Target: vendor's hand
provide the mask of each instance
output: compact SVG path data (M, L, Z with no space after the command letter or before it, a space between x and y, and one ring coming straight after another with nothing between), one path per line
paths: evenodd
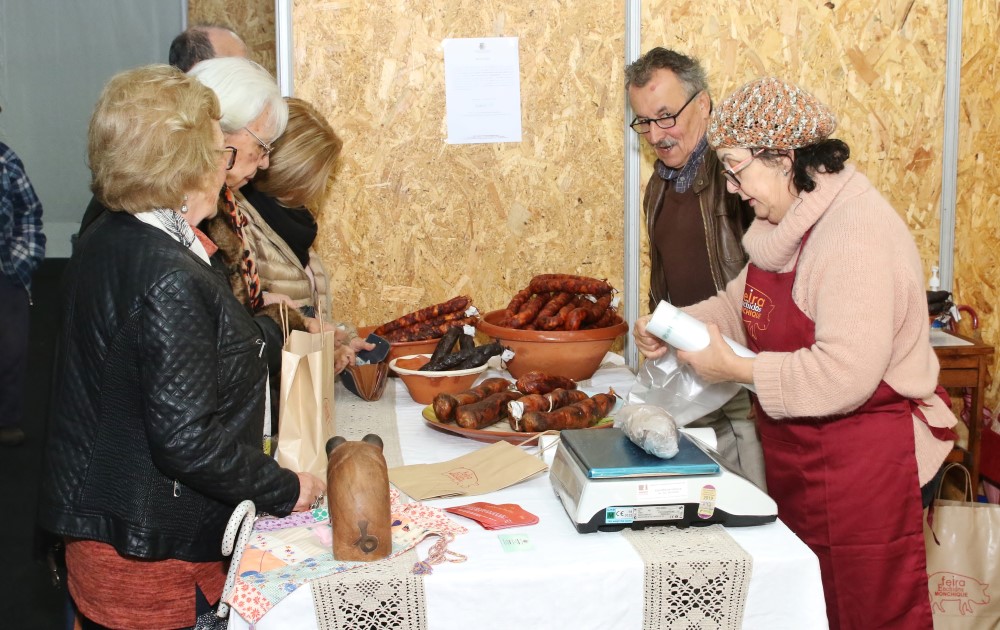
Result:
M347 366L352 365L356 362L356 356L354 351L349 345L343 345L335 349L334 359L335 374L338 374L344 370Z
M667 344L659 338L647 332L646 327L652 316L647 315L637 319L632 332L634 340L639 351L648 359L656 359L665 355L668 350Z
M326 492L326 482L314 475L307 472L301 472L297 474L300 486L300 492L299 497L292 511L295 512L300 512L312 509L313 504L321 500Z
M727 382L752 383L753 377L753 359L738 356L726 342L716 324L708 323L707 328L711 342L705 349L695 352L677 351L678 361L691 366L699 377L709 383Z

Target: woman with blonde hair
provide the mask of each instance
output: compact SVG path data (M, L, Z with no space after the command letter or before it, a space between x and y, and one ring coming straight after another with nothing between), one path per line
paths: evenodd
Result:
M249 221L246 232L257 261L261 283L265 290L288 296L306 314L320 313L331 320L332 309L328 277L314 246L318 229L316 217L326 197L334 176L343 143L330 124L315 107L302 99L287 98L288 123L284 134L276 141L269 166L238 192L237 203ZM374 347L358 337L353 327L341 324L338 328L338 370L353 360L355 351Z
M266 359L262 357L263 334L210 261L216 245L196 226L216 213L219 190L240 158L240 149L224 141L218 102L212 91L170 66L153 64L114 75L99 97L90 125L88 153L94 196L106 209L80 237L63 280L63 306L39 510L40 525L65 540L68 586L83 627L174 628L210 624L226 578L220 542L231 511L243 500L252 499L258 510L278 515L306 509L324 492L324 482L311 474L283 469L261 450L265 416Z

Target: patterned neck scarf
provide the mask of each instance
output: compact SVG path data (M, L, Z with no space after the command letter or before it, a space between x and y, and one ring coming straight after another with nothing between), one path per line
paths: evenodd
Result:
M249 246L244 233L244 227L248 225L248 218L238 209L233 193L229 187L225 186L222 190L219 205L232 228L241 241L241 250L242 256L241 271L248 288L251 312L257 312L264 304L263 297L258 274L255 263L250 253Z
M698 170L702 164L708 147L707 139L703 137L685 165L679 169L675 169L668 167L659 160L656 161L655 168L658 175L665 180L674 182L674 188L679 193L684 193L690 188L693 183Z

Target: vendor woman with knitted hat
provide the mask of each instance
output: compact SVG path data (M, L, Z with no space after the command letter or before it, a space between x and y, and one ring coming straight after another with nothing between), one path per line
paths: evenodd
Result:
M850 150L844 142L829 137L837 125L831 110L804 90L774 77L748 82L720 104L711 117L707 138L723 164L729 188L751 204L757 217L742 240L751 263L716 296L683 310L710 325L711 345L701 352L677 352L705 380L752 383L756 389L755 408L764 454L768 491L777 503L781 518L819 557L830 628L932 628L922 525L921 487L931 481L952 446L956 419L937 388L939 364L929 342L929 325L921 261L907 225L865 177L846 163ZM647 333L645 317L634 326L635 341L645 356L654 358L666 352L663 342ZM723 340L720 331L757 352L756 358L739 358Z

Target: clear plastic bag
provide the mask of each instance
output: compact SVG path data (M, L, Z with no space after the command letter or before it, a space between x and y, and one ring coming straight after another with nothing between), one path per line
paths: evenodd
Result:
M648 404L657 406L669 413L678 427L682 427L720 408L740 390L741 385L733 382L710 384L706 383L688 366L679 364L673 347L668 347L667 353L658 359L644 361L638 371L635 382L626 399L627 404Z
M675 456L679 450L679 434L677 425L669 413L662 408L652 405L638 404L640 405L625 405L615 416L614 427L619 428L634 443L648 453L664 459L669 459Z

